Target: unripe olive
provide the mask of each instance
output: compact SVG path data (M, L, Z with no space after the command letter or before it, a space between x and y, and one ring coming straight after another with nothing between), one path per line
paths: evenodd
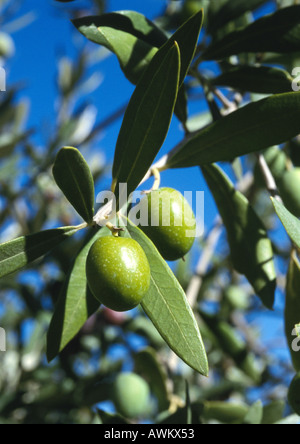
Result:
M160 253L166 260L171 261L182 258L189 252L193 245L196 233L196 220L193 212L187 201L181 193L176 190L169 188L162 188L148 194L140 203L141 211L148 211L148 217L147 226L140 227L148 237L153 241Z
M149 412L150 398L150 390L149 386L145 380L135 373L126 372L118 375L113 385L112 399L118 412L127 418L135 418L142 417Z
M279 183L279 190L282 198L287 209L297 217L300 217L300 168L298 167L290 170L285 173Z
M298 373L291 382L288 393L288 400L290 405L297 414L300 415L300 373Z
M98 238L91 248L87 257L86 270L88 285L95 298L108 308L117 311L124 311L132 309L140 303L150 287L150 266L144 251L140 245L133 239L110 236Z

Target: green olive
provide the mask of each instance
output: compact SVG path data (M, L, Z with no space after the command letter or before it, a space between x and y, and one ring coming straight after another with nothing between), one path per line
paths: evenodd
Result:
M300 373L298 373L291 382L288 393L288 400L290 405L297 414L300 415Z
M183 257L189 252L193 245L196 233L196 220L193 212L187 201L181 193L176 190L169 188L162 188L148 194L140 203L141 212L147 211L148 216L147 225L140 227L144 232L154 243L162 256L169 261L173 261Z
M95 298L101 302L104 306L116 311L126 311L134 308L140 303L150 287L150 266L144 251L140 245L133 239L110 236L98 238L91 248L87 257L86 270L88 285Z
M127 418L140 418L148 414L150 402L150 391L149 386L145 380L135 373L125 372L118 375L113 385L112 399L118 412Z
M279 183L279 190L282 198L287 209L297 217L300 217L300 168L298 167L290 170L285 173Z

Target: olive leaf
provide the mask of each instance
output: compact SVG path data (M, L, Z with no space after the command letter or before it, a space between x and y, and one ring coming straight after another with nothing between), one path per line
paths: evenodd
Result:
M271 198L274 208L286 231L290 238L300 250L300 220L286 209L286 207L280 202L277 199Z
M254 10L260 6L265 3L265 0L247 0L249 1L241 0L231 0L224 3L216 2L216 7L219 7L215 12L211 13L209 19L208 32L213 33L217 32L221 27L227 24L227 23L236 19L243 15L246 12ZM217 6L220 5L220 7Z
M296 325L300 322L300 301L299 297L300 279L300 264L299 260L295 251L293 251L291 255L287 277L286 288L285 311L285 333L287 342L290 352L294 368L295 368L296 372L300 372L300 355L298 350L293 347L295 339L298 345L299 341L295 332Z
M300 35L299 31L300 27L299 23L300 19L300 5L280 9L274 13L259 19L244 28L238 30L226 35L223 39L214 42L203 52L202 57L205 60L217 60L222 59L245 52L261 53L265 52L284 53L298 52L300 49Z
M278 145L291 139L300 133L300 121L298 117L300 110L300 92L289 93L274 95L265 99L249 104L234 112L222 118L211 125L200 131L194 136L181 145L180 149L169 156L167 163L166 168L181 168L207 164L222 161L230 161L236 157L242 156L253 152L262 150L274 145Z
M184 292L176 278L164 259L160 255L155 246L145 234L128 220L126 229L128 234L142 246L148 258L151 270L151 280L150 289L142 301L141 306L170 348L187 364L201 374L207 376L208 372L208 365L207 358L200 331L190 306L189 305Z
M93 297L88 288L86 273L86 261L89 250L95 241L101 237L109 234L109 230L105 227L98 231L87 243L82 249L75 260L69 275L64 284L56 305L54 313L48 330L47 339L47 358L49 362L55 358L75 336L79 331L90 316L98 310L100 303Z
M62 242L67 239L78 231L81 227L64 227L62 228L52 229L29 235L20 237L11 241L6 242L0 245L0 278L4 277L21 269L35 260L45 255Z
M93 176L83 156L76 148L70 147L63 147L58 153L55 160L53 168L53 175L57 184L66 197L82 218L88 223L92 222L94 214L94 203L95 197Z
M185 95L185 89L182 84L188 71L195 54L199 37L203 22L203 10L192 17L184 24L168 39L165 33L152 22L143 15L133 11L119 11L113 13L76 19L72 21L76 28L86 37L95 43L102 45L112 52L117 56L122 70L129 81L136 85L139 81L153 58L157 53L160 48L164 47L160 54L161 60L176 41L180 48L181 60L180 88L176 105L175 113L180 120L185 122L187 118L187 103Z
M273 307L276 284L276 276L272 246L264 226L244 195L235 189L234 185L221 169L217 165L203 166L202 171L205 178L216 203L226 229L233 264L235 269L246 277L266 307L271 309Z
M277 94L291 92L291 86L293 79L291 75L286 71L282 69L272 67L260 66L238 65L230 65L224 72L210 81L213 85L230 87L230 88L257 93L266 94Z
M137 86L132 96L124 117L116 145L113 167L113 181L115 185L114 190L118 201L119 195L119 184L127 184L127 191L128 195L135 190L151 166L167 135L171 121L176 101L178 91L180 67L180 57L178 45L175 43L161 61L160 51L153 59Z

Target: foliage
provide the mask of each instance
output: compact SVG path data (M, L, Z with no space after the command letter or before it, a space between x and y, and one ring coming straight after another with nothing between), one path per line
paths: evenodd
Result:
M76 423L117 424L140 423L147 420L157 424L266 424L297 423L298 395L289 383L299 371L298 356L292 345L298 341L296 325L300 323L298 305L300 221L287 202L300 200L295 187L285 187L284 196L280 197L281 181L273 162L268 161L269 150L279 153L287 171L299 168L300 97L293 75L300 46L300 6L293 1L187 0L180 2L170 0L162 15L153 20L135 11L105 12L105 2L95 0L89 16L83 17L75 2L69 8L74 34L84 42L74 62L65 58L58 61L57 78L59 113L43 150L36 146L32 132L26 123L25 92L14 87L1 96L0 111L0 173L1 205L0 284L2 298L0 324L7 332L7 352L0 352L0 423ZM196 239L195 250L201 257L195 266L192 254L174 264L168 264L148 237L129 217L134 204L122 194L119 184L126 183L128 194L140 189L146 180L163 176L165 171L197 167L199 175L208 188L208 199L216 204L217 220L201 240ZM136 309L125 313L115 312L99 304L90 291L86 275L86 262L91 246L99 239L112 233L138 241L146 254L151 270L150 288ZM89 62L96 58L102 46L118 60L122 74L135 86L127 107L91 127L88 120L89 98L83 87L89 80ZM102 403L116 400L116 382L128 367L152 394L146 408L125 417L124 399L114 403L114 411L107 411ZM290 354L289 362L268 349L250 321L256 316L265 315L265 323L273 310L285 325L285 338L279 337ZM102 131L121 116L122 120L111 166L92 160L102 158L98 143ZM116 199L115 209L112 201L96 207L95 195L108 172ZM172 118L180 125L182 139L166 156L157 157L170 131ZM197 113L190 116L190 103L196 103ZM0 7L8 15L14 12L5 4ZM8 64L9 53L1 55ZM30 326L29 339L23 332Z

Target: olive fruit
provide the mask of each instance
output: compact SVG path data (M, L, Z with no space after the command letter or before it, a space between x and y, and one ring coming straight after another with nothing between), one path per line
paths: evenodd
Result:
M112 399L118 412L127 418L137 418L148 414L150 402L150 389L148 384L145 380L135 373L125 372L118 375L113 384L112 395Z
M86 271L87 279L89 287L94 297L98 300L105 306L116 311L126 311L132 309L138 305L144 297L150 286L150 266L144 251L140 245L134 240L129 238L115 237L111 235L99 238L92 246L87 256Z
M286 171L278 185L280 193L284 203L288 210L292 213L297 217L300 217L300 168L297 167L290 170Z
M297 414L300 415L300 373L298 373L291 382L288 393L288 400L290 405Z
M183 257L189 252L193 245L195 239L196 229L196 220L193 212L187 201L181 193L176 190L169 188L163 188L151 192L141 200L140 205L141 212L147 210L148 219L146 225L140 227L144 232L154 243L162 256L169 261L173 261Z

